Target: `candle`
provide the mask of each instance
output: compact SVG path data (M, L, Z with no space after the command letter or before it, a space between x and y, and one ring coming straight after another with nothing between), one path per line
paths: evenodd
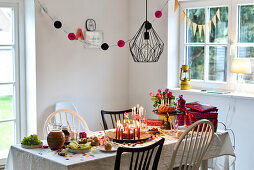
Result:
M134 129L134 141L135 139L135 127Z
M125 125L126 127L126 122L124 118L124 132L126 130Z
M127 126L127 131L128 139L130 139L130 125Z
M116 137L115 137L117 140L117 136L118 126L118 120L116 123Z
M121 127L121 140L123 140L123 129Z
M137 123L137 133L138 141L140 138L140 126L138 121Z

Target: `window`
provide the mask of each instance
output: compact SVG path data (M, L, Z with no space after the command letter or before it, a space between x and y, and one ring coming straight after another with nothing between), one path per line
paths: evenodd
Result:
M237 43L237 57L240 58L254 58L254 12L254 5L238 5L238 18ZM243 77L245 83L254 84L254 75L252 74L244 74Z
M210 7L206 8L196 8L186 9L186 13L189 18L198 25L194 35L192 24L189 30L187 28L187 19L185 25L186 35L185 44L184 42L185 50L185 60L187 64L191 67L191 73L192 79L196 80L200 80L206 82L210 81L225 82L227 81L227 57L228 35L228 7ZM202 26L206 23L211 20L213 16L215 16L218 9L220 10L220 22L217 23L216 26L212 23L211 28L211 33L208 28Z
M17 6L13 4L8 4L0 3L0 69L0 130L1 134L0 143L0 160L7 157L10 145L11 145L17 142L19 131L19 84L19 53L18 36L17 32L18 28L18 21Z
M180 39L180 66L187 63L191 68L192 81L191 84L192 88L220 90L234 90L236 86L235 85L237 82L241 89L248 91L253 91L254 83L254 74L248 74L242 75L245 82L244 84L239 83L237 78L237 74L230 71L233 58L254 58L254 4L253 0L232 0L234 1L226 0L221 1L219 0L213 0L215 1L182 2L181 5L186 12L186 16L190 18L192 22L196 23L198 25L194 36L193 25L191 24L188 31L187 19L185 19L184 24L181 24ZM212 20L219 8L220 14L220 20L216 16L216 27ZM211 31L209 28L207 23L211 20ZM206 24L205 28L200 26Z

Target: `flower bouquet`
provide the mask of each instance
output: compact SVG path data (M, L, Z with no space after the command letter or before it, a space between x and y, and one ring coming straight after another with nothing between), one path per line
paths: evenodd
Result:
M156 109L158 108L158 112L160 113L175 112L176 110L175 101L174 103L175 97L172 93L167 87L163 92L162 89L158 89L158 91L156 95L151 92L150 95L152 97L151 100L154 101L154 102L153 106L155 110Z

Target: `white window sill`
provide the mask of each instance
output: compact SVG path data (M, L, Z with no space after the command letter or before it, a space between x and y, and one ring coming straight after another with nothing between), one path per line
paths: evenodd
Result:
M248 93L236 92L220 91L216 91L208 90L203 92L200 90L195 89L185 90L180 90L180 88L171 88L173 89L169 89L173 92L178 92L184 95L185 94L193 94L202 95L211 96L222 97L226 97L240 99L252 99L253 101L254 97L254 93Z

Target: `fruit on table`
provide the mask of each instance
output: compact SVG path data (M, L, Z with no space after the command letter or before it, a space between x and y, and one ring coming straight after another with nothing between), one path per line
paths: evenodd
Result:
M106 143L104 146L105 150L111 150L112 148L112 144L110 143Z
M86 144L79 144L75 141L74 140L71 144L70 142L69 148L71 148L73 150L87 150L91 149L91 142L87 142Z
M36 134L32 135L31 135L27 137L24 137L21 143L21 144L26 145L38 145L43 143L38 139L38 135L34 135Z

